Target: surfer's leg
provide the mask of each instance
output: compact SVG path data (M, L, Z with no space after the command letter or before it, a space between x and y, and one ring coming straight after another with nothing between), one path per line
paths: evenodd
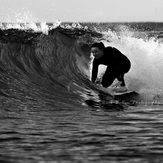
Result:
M102 78L102 82L101 83L103 87L107 87L111 85L116 78L116 75L114 71L111 71L108 67L105 73Z
M121 63L119 71L118 69L117 77L118 81L122 81L121 82L120 86L125 87L126 86L124 78L124 74L125 74L129 71L131 67L131 63L129 59L127 57L126 60L122 60Z
M121 82L119 86L116 87L114 91L119 92L123 92L127 91L127 90L124 79L124 72L123 74L119 74L117 78L119 82L120 81Z
M121 82L120 86L125 86L124 75L125 74L119 74L117 78L119 82L120 80Z

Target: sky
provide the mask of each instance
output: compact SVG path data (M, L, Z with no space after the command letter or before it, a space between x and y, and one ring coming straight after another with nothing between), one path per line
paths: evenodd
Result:
M68 21L73 22L131 22L150 21L159 22L163 22L163 0L1 0L0 5L0 22L54 22L58 20L62 22Z

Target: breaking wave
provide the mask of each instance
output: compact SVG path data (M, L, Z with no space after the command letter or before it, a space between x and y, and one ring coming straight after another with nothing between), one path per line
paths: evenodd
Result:
M117 24L114 26L108 26L105 24L77 24L71 23L62 25L60 24L25 24L1 23L0 38L0 80L1 88L0 93L3 104L14 99L22 102L30 100L43 103L47 103L51 105L70 104L75 105L92 98L97 101L99 100L99 93L94 85L89 81L91 64L90 47L94 41L103 41L106 46L110 45L118 48L131 60L132 68L126 76L127 87L136 91L142 96L145 102L154 102L161 103L163 95L162 90L163 86L162 82L163 76L162 72L163 68L162 64L163 58L163 44L160 35L160 31L155 33L134 29L125 25ZM107 96L110 102L113 98Z

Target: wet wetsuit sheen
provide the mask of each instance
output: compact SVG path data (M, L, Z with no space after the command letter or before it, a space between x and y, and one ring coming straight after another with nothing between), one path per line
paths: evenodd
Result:
M99 59L94 58L93 63L92 75L92 79L91 79L93 83L94 83L97 77L98 71L98 67L100 64L108 66L105 73L102 78L102 85L105 87L107 87L111 85L113 81L117 78L120 81L122 81L122 85L125 85L124 80L124 74L128 72L130 68L131 65L129 59L118 50L118 49L110 47L106 47L104 50L104 53L102 57L98 58Z

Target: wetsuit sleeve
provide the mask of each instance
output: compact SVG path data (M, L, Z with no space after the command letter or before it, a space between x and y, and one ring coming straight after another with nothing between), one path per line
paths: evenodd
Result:
M97 77L98 69L98 64L97 64L93 61L92 75L91 79L93 83L94 83Z

